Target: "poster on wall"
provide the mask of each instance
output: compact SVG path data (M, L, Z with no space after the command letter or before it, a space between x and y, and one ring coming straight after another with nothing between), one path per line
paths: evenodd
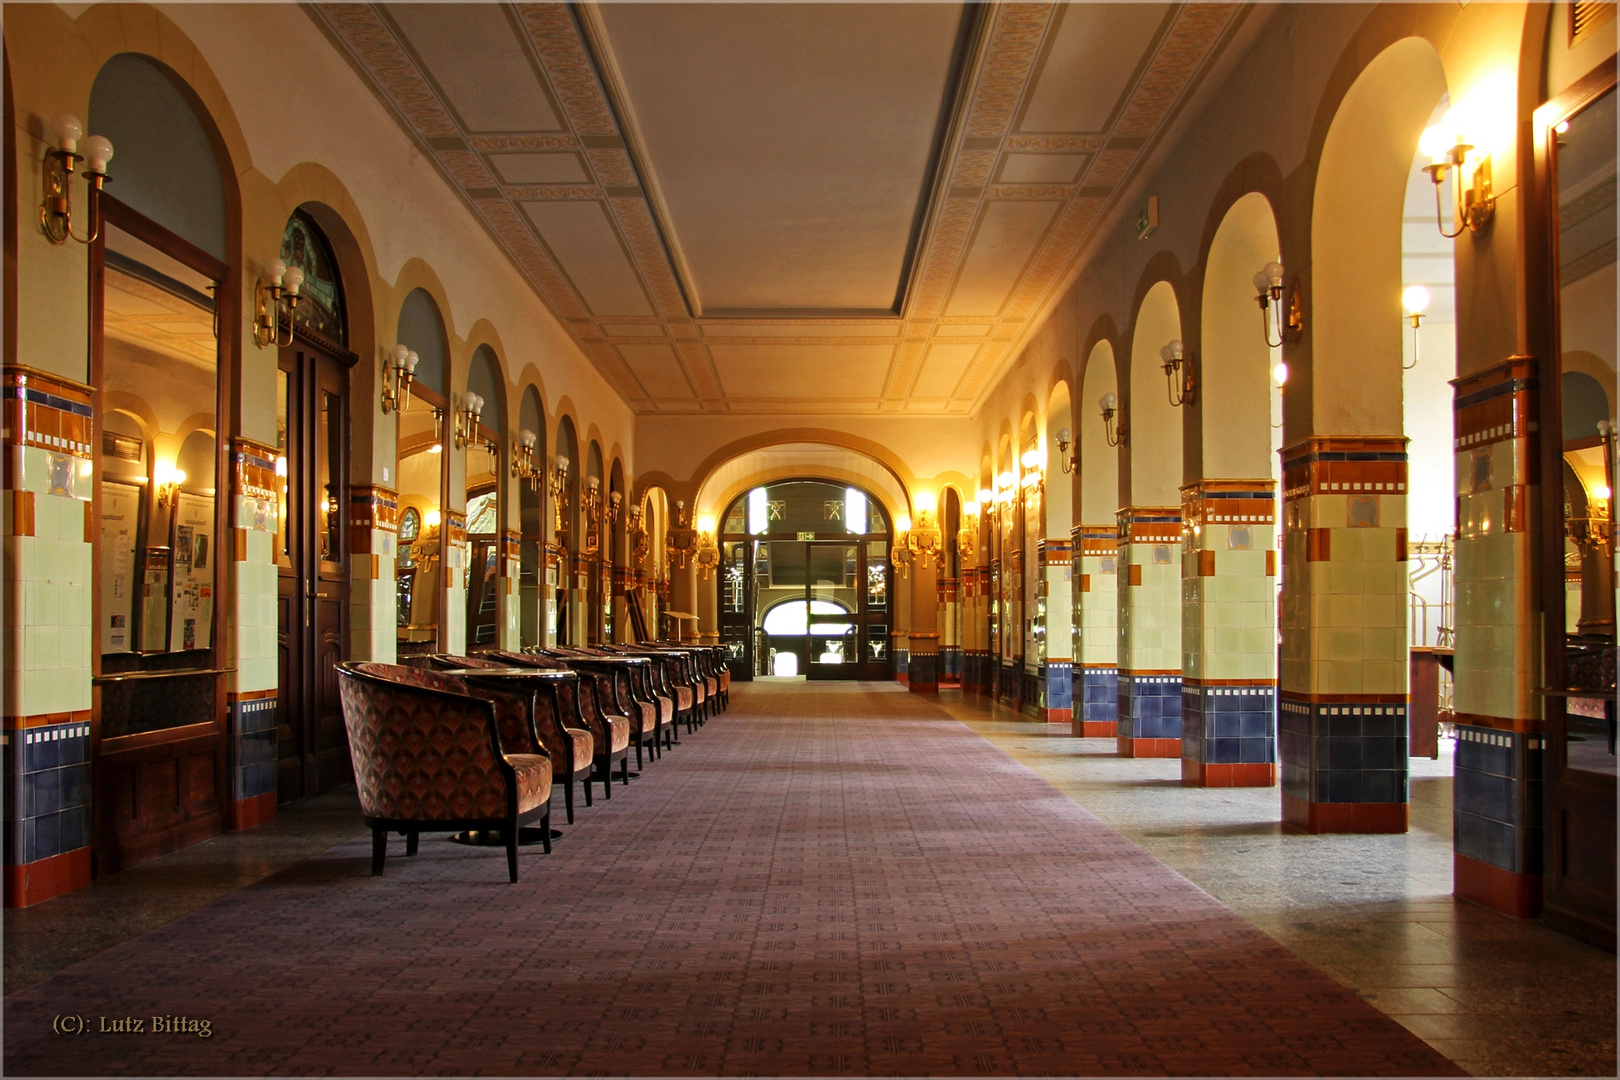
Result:
M133 629L136 590L137 538L142 491L135 485L104 480L102 490L101 516L100 647L102 654L131 652L134 648Z
M213 600L213 572L211 561L214 526L214 506L212 497L183 493L179 495L174 517L174 535L171 586L170 651L207 649L211 647L211 631Z

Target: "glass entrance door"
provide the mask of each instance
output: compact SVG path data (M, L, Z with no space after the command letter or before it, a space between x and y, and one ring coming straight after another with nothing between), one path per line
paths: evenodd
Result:
M858 629L860 548L856 543L806 543L807 664L806 674L812 679L859 678L859 634Z

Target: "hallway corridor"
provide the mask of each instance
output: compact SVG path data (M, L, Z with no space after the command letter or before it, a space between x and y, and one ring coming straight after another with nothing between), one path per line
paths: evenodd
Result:
M1275 790L1196 791L1168 783L1172 762L1088 758L1085 744L955 696L928 700L887 683L736 685L732 706L608 801L583 811L549 856L527 850L519 884L507 885L501 854L427 837L413 860L396 840L383 878L368 875L369 840L357 833L316 854L286 836L255 854L250 831L211 841L30 910L7 914L7 989L36 962L13 934L47 947L52 919L95 923L94 906L137 907L135 880L159 894L180 858L284 870L224 894L150 930L127 921L129 938L7 995L5 1071L15 1074L407 1074L1456 1075L1460 1061L1474 1071L1598 1072L1613 1068L1613 957L1453 900L1439 879L1425 899L1427 844L1442 871L1450 848L1423 837L1286 837L1250 819ZM1437 977L1436 927L1448 928L1450 983L1477 991L1442 1025L1412 1033L1408 1012L1446 1016L1411 982L1408 999L1380 998L1363 990L1426 949ZM183 1015L210 1021L212 1037L51 1033L59 1013L88 1017ZM1538 998L1564 1001L1564 1018L1511 1016L1533 984ZM324 807L316 824L337 841L343 818ZM1487 1060L1461 1053L1495 1027ZM1320 875L1335 858L1340 893Z

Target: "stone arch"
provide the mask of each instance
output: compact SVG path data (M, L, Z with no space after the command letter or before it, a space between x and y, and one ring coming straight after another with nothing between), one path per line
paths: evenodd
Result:
M1162 368L1160 351L1168 342L1181 338L1181 316L1175 288L1169 281L1159 280L1147 290L1134 316L1129 363L1129 425L1127 490L1121 493L1127 503L1133 506L1179 506L1183 471L1182 454L1182 414L1170 404L1168 380Z
M1200 430L1188 461L1193 478L1262 478L1272 476L1276 466L1271 433L1272 366L1282 358L1266 344L1252 276L1268 263L1280 260L1280 242L1270 200L1261 192L1251 192L1234 201L1221 220L1206 254L1201 294L1201 339L1198 358Z

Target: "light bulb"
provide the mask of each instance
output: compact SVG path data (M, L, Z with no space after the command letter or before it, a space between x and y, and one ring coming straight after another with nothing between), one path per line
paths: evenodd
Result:
M905 533L910 531L912 523L908 515L900 514L895 519L896 530L900 533Z
M285 455L279 455L276 460L275 465L275 474L285 478L288 474L288 463Z
M1021 458L1022 465L1027 469L1034 468L1038 463L1040 459L1038 451L1032 448L1024 453Z
M914 496L913 502L919 512L931 512L938 506L935 494L929 491L917 491Z
M1422 314L1430 304L1431 298L1430 292L1423 285L1411 285L1402 294L1402 302L1407 312L1412 315Z
M1287 380L1289 373L1287 363L1279 361L1272 369L1272 378L1275 385L1279 388L1283 387Z
M974 517L980 513L981 503L978 501L973 501L965 504L963 508L964 512L967 516Z
M994 500L994 494L992 490L985 488L978 491L978 505L988 504Z
M1112 392L1106 392L1099 400L1099 406L1102 411L1107 412L1111 412L1115 410L1117 401L1116 395Z
M1453 142L1443 120L1442 124L1431 126L1422 133L1419 140L1419 150L1435 164L1440 164L1446 160Z
M1604 500L1608 500L1611 495L1611 490L1606 484L1596 484L1593 490L1593 494L1597 499Z
M64 113L57 116L51 121L51 129L56 139L58 148L67 153L76 153L78 141L83 135L82 125L74 115Z
M1184 358L1184 353L1183 342L1179 339L1173 339L1166 346L1170 359L1178 361Z
M429 527L438 527L441 522L441 515L439 511L435 509L429 509L424 516L424 522Z
M419 362L419 356L414 350L410 350L406 359L406 372L413 373Z
M104 174L108 163L113 156L114 152L112 144L105 137L93 135L84 140L83 147L89 171L94 174Z
M1255 272L1251 280L1254 287L1258 293L1264 293L1268 292L1270 286L1270 282L1268 277L1264 270Z
M441 443L435 442L428 448L428 452L434 454L442 453L443 448Z
M528 429L521 429L519 437L520 445L530 448L534 447L537 438L534 432Z
M402 344L396 344L390 352L389 357L395 370L405 370L410 353L406 346Z
M1008 489L1014 486L1016 482L1015 476L1010 471L1001 473L997 479L998 486L1004 490Z
M271 260L265 267L265 273L270 285L274 287L282 286L287 270L285 262L278 257Z
M292 296L297 296L305 277L304 271L295 265L286 269L284 281L285 291Z
M1284 279L1284 267L1279 261L1273 261L1267 263L1261 272L1266 278L1270 287L1281 287Z
M1059 431L1058 436L1058 440L1060 444L1066 444L1070 442L1072 433L1070 429L1066 427Z

